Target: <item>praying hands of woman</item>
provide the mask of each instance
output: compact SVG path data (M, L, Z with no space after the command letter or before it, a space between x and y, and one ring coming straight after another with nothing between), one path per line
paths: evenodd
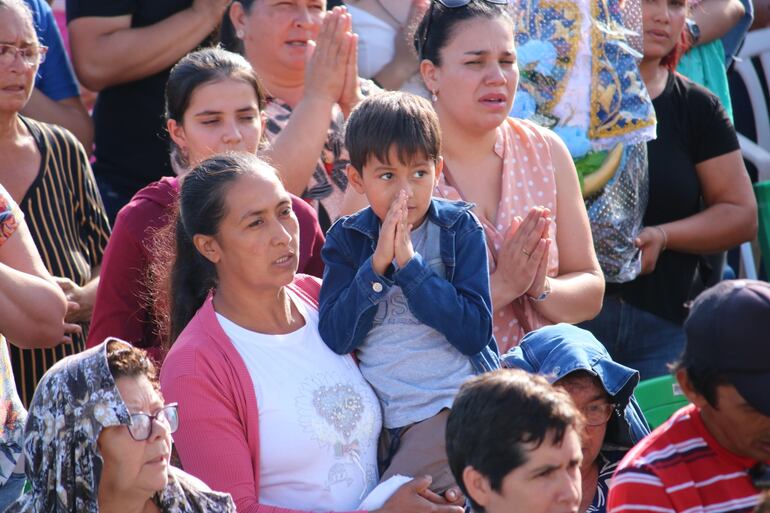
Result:
M539 206L531 209L525 218L515 217L508 228L497 258L496 269L491 278L501 293L496 305L504 306L523 295L538 298L547 288L547 271L550 246L552 242L549 236L549 228L552 221L550 209Z
M353 33L351 17L344 8L336 7L326 14L318 38L312 43L313 47L306 69L305 88L308 95L313 95L331 105L338 104L346 118L362 98L359 83L357 59L358 36Z

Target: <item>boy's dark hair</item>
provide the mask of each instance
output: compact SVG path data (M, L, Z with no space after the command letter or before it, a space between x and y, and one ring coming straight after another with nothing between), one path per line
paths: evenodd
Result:
M440 53L449 43L450 38L454 35L454 31L461 22L478 18L493 19L503 17L513 22L509 9L500 5L481 0L472 0L468 5L452 8L444 6L441 2L433 1L415 31L414 46L420 60L425 59L429 60L437 66L441 65Z
M503 479L510 472L526 463L529 451L538 448L547 438L555 444L561 444L569 428L580 430L582 426L582 418L567 392L548 383L545 378L516 369L502 369L475 377L464 384L456 397L447 421L446 434L446 448L450 467L457 482L477 513L483 513L484 509L469 496L462 475L465 468L470 466L487 478L493 490L500 491Z
M408 93L396 92L385 92L365 98L351 113L346 126L345 142L350 158L350 163L361 174L364 166L372 156L381 162L389 163L389 150L395 146L400 162L405 165L416 156L423 155L429 160L436 162L440 156L441 146L441 135L437 117L430 103L422 98Z

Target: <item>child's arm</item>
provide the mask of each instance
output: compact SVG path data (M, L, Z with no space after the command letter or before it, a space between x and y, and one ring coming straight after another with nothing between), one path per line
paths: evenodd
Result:
M488 345L492 336L492 314L486 244L482 226L470 215L458 230L456 244L456 265L452 284L429 268L418 252L405 266L394 273L394 282L402 288L412 312L418 320L442 333L452 345L465 355L474 355Z
M373 319L380 301L384 299L388 290L394 283L386 275L394 258L394 240L400 212L405 205L406 196L402 194L394 201L381 225L375 252L358 265L363 255L354 255L346 239L342 222L336 222L329 231L321 255L325 265L324 277L319 300L319 332L328 347L339 354L347 354L358 348L371 328Z
M372 255L361 264L357 265L349 247L341 235L341 225L338 221L327 234L327 239L321 253L324 264L324 276L319 299L319 333L328 347L338 354L347 354L358 348L371 328L379 301L383 299L393 282L389 279L376 273L372 266Z

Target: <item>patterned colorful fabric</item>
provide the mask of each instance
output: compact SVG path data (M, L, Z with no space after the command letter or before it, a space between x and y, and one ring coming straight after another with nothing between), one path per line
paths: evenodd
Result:
M26 473L32 489L6 511L18 513L76 511L80 513L98 513L98 489L103 463L97 447L97 440L102 428L130 423L129 412L120 395L107 363L107 341L95 347L64 359L52 367L42 379L32 402L24 437L24 451L27 462ZM229 495L212 492L199 481L170 466L168 486L152 498L162 512L187 513L235 513L235 508Z
M494 272L497 260L497 254L514 217L524 218L532 207L540 205L550 208L554 220L557 216L556 185L550 151L550 144L543 135L544 129L531 122L510 118L497 129L496 153L503 161L501 194L496 219L486 219L478 209L473 210L484 227L488 250L489 272ZM527 332L552 323L540 314L525 297L521 297L494 312L494 335L501 354L505 354L511 347L516 346ZM434 195L452 200L464 199L461 192L447 182L452 171L445 168L438 181ZM558 248L556 242L556 223L551 223L549 233L551 241L547 276L558 277Z
M603 449L599 454L600 467L597 482L597 491L590 506L588 508L585 513L606 513L607 500L611 483L611 479L619 463L625 455L627 451L619 450Z
M584 191L597 257L608 282L624 282L634 279L641 270L640 253L634 243L639 230L647 199L647 164L643 144L655 137L655 112L637 65L641 43L641 0L516 0L518 17L515 36L521 77L511 115L523 119L529 119L556 132L565 142L575 162L581 181L595 172L603 162L616 170L599 190ZM618 163L610 155L601 153L615 148L620 143L624 152Z
M345 121L340 107L335 104L333 108L331 122L321 155L318 160L310 181L305 192L301 195L304 199L312 201L313 205L317 208L319 204L325 209L331 222L335 221L340 215L344 192L347 187L346 167L349 162L349 157L344 145L344 125ZM293 110L291 106L279 98L269 98L264 110L267 116L266 133L267 140L272 142L288 123ZM361 93L365 96L378 92L379 88L372 82L367 80L360 80Z
M19 220L23 217L18 205L13 200L4 188L0 184L0 246L17 230Z
M4 337L0 333L0 487L5 483L13 471L21 454L21 443L26 414L17 392L12 372L12 368L7 344ZM7 191L0 184L0 246L5 243L16 230L23 216L18 206Z
M574 158L580 158L589 151L611 148L617 142L643 142L654 137L655 116L650 99L637 67L636 58L641 56L629 44L630 34L625 26L619 0L581 0L574 2L559 0L517 0L518 21L516 31L516 43L521 76L512 115L531 120L556 131L566 142Z

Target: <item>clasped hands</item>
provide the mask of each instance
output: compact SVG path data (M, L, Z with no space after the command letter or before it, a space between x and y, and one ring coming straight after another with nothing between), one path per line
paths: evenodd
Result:
M372 258L372 267L377 275L384 275L389 265L395 260L397 266L401 268L405 266L415 254L411 239L412 225L408 223L408 195L405 190L401 190L391 205L381 225L377 245Z
M552 222L550 210L541 206L532 208L524 219L518 216L513 219L505 235L504 241L498 251L495 274L497 279L505 286L508 297L514 299L524 295L535 298L539 297L546 289L547 272L550 249L552 241L549 235L549 229Z
M350 14L343 8L335 7L325 15L318 37L313 41L307 41L310 48L305 74L305 95L313 95L333 104L338 104L346 118L362 98L359 85L358 68L358 36L352 32L352 22Z

